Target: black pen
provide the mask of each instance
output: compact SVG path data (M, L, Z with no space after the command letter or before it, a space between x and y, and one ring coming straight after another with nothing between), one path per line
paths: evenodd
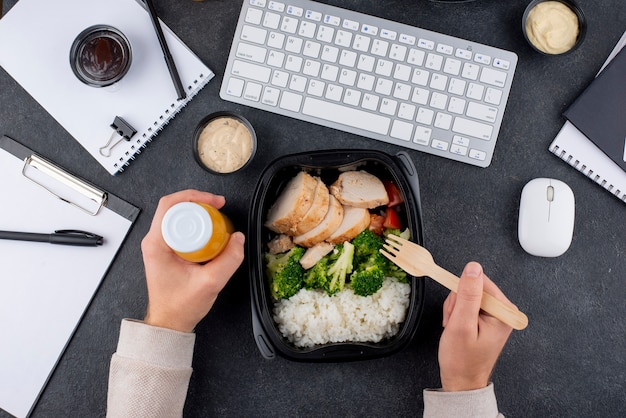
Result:
M178 95L178 100L186 99L186 94L174 61L172 57L157 16L155 8L152 0L145 0L145 4L146 4L163 53L165 61Z
M103 237L89 232L77 230L58 230L53 233L32 233L24 232L0 231L0 239L40 242L45 242L55 244L78 246L97 246L103 244Z

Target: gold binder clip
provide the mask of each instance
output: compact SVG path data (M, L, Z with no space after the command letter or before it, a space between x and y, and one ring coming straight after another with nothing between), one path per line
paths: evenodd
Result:
M129 141L133 137L136 132L136 130L122 118L118 116L116 116L112 124L110 125L114 130L112 134L107 142L103 147L99 148L99 152L102 156L107 157L111 157L112 149L116 146L123 140ZM117 135L118 136L117 140L113 142Z
M23 166L22 173L25 177L37 184L61 200L93 216L97 215L101 208L106 204L108 197L107 193L101 190L69 173L45 159L34 154L26 158ZM29 167L33 169L31 174L27 173Z

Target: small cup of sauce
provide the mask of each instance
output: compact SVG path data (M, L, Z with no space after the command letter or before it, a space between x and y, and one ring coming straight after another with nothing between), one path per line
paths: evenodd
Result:
M196 129L193 140L193 146L194 156L199 165L209 172L215 174L226 174L235 172L247 166L256 152L257 140L256 134L250 122L238 114L230 112L216 112L206 117L201 121Z
M84 30L75 38L70 51L70 65L77 78L87 85L95 87L104 87L114 84L123 78L130 68L132 57L130 43L121 31L113 27L105 25L95 25Z
M560 55L568 53L578 48L584 39L586 31L586 21L583 13L579 6L571 0L534 0L526 8L522 21L522 28L525 38L535 50L545 55Z

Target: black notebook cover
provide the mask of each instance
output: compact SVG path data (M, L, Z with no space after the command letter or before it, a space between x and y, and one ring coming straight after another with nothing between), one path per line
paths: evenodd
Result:
M591 83L566 111L564 115L570 122L614 161L626 172L626 48L623 48L608 65Z

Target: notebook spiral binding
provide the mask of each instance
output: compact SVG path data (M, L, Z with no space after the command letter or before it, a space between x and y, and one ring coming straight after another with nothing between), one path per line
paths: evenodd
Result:
M611 193L624 202L626 202L626 192L614 187L615 186L599 175L594 175L594 171L588 168L586 164L581 164L580 160L574 158L572 155L568 154L566 150L561 148L557 144L549 150L558 157L580 172L584 174L590 179Z
M209 77L204 74L200 74L198 78L191 84L187 86L187 97L183 100L171 103L155 121L143 132L136 136L137 139L133 139L134 144L131 145L129 150L122 155L114 165L114 168L117 169L117 173L121 173L135 158L139 154L147 147L158 134L200 91L212 78L212 73Z

